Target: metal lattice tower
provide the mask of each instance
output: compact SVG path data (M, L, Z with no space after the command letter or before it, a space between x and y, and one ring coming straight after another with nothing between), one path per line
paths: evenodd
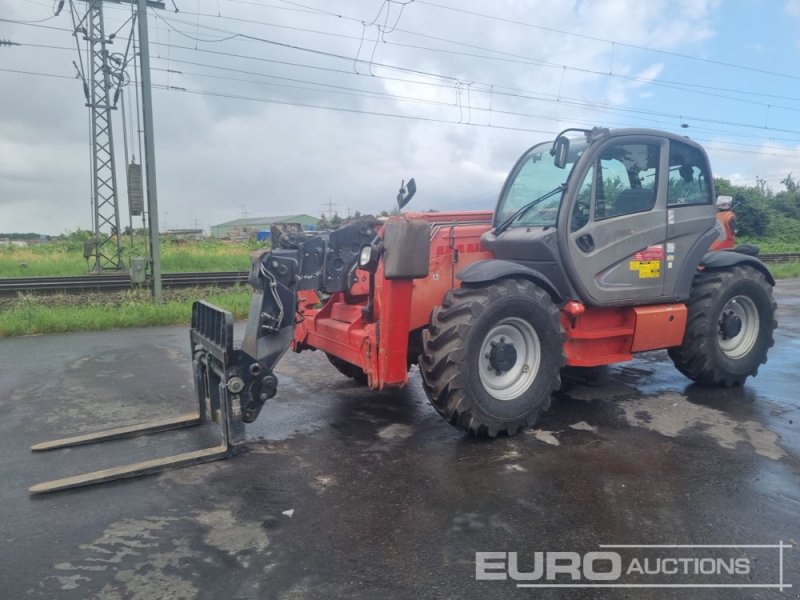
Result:
M92 193L94 244L94 262L93 271L124 270L125 266L122 256L122 243L120 237L117 178L114 151L111 112L114 107L112 103L112 79L107 46L110 42L104 34L103 0L89 0L86 17L85 36L89 46L88 83L87 104L91 111L92 156Z

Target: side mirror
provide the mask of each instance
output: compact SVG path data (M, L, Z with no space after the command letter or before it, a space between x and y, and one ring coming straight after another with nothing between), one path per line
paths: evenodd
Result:
M716 207L718 211L727 211L732 208L733 200L732 196L725 195L721 195L717 197Z
M569 150L569 138L562 136L555 140L551 153L554 157L554 165L558 168L563 169L567 165Z
M398 207L400 209L407 205L415 194L417 189L414 178L413 178L408 181L407 186L404 181L401 181L401 186L397 197Z

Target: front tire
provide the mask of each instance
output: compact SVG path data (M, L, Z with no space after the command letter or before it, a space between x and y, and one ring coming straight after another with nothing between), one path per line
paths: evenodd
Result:
M473 434L494 437L501 433L515 435L523 428L534 424L541 414L549 408L551 393L560 387L560 369L565 363L563 350L565 335L560 322L560 313L546 291L528 280L506 279L481 287L466 287L450 290L444 298L443 305L433 310L430 327L423 332L423 353L419 362L424 388L433 406L448 422Z
M688 304L688 315L685 335L681 346L669 349L669 355L680 372L700 385L728 387L743 384L748 376L756 376L760 365L766 362L768 349L774 345L773 333L777 323L775 319L776 304L773 298L772 287L761 272L752 267L739 265L725 270L704 271L696 274Z

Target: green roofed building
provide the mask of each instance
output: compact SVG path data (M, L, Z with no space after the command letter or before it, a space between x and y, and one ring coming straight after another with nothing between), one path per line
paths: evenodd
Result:
M305 230L312 230L316 229L320 219L311 216L306 214L268 217L242 218L231 221L211 226L211 236L215 238L236 239L246 238L257 233L258 231L269 230L271 225L278 223L299 223Z

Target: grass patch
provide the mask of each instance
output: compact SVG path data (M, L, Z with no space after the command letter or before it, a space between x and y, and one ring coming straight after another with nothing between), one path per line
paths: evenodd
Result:
M160 249L162 273L185 272L248 271L250 264L250 252L255 249L264 248L264 244L232 243L215 240L205 240L198 242L175 243L168 241L162 242ZM87 264L82 253L82 247L73 242L65 241L54 241L31 246L27 248L9 247L0 248L0 277L67 276L78 276L87 274ZM123 256L127 265L130 261L130 256L144 256L144 247L141 242L133 250L127 244Z
M0 277L62 276L72 276L85 275L87 271L86 263L80 252L72 253L55 250L49 253L38 252L31 249L17 248L5 248L0 253Z
M76 295L22 295L9 299L0 299L0 337L84 331L94 331L134 327L157 326L181 324L189 325L191 316L191 306L194 300L204 299L233 313L235 318L241 319L247 316L252 290L247 284L230 289L206 288L164 290L165 301L160 304L153 304L149 291L140 289L113 293L91 293ZM776 279L800 278L800 260L767 265Z
M746 237L737 237L737 244L752 244L759 247L761 254L796 253L800 252L800 242L785 242L785 241Z
M251 293L249 286L241 286L228 291L216 288L203 288L188 290L165 290L165 301L160 304L153 303L148 290L137 290L108 294L64 295L42 296L22 295L14 299L5 301L0 309L0 336L14 336L82 331L93 331L132 327L158 326L190 323L192 302L197 299L204 299L233 313L235 318L240 319L247 316Z
M176 246L164 248L161 257L162 271L166 273L181 272L246 271L250 269L250 247L238 245L222 245L215 247L197 248Z
M775 279L781 279L796 278L800 277L800 261L791 261L791 262L767 264L770 271Z

